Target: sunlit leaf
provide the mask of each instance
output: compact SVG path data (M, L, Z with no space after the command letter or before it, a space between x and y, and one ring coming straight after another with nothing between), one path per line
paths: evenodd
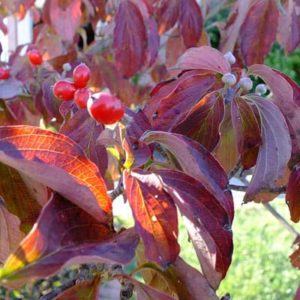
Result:
M92 162L88 160L83 151L75 142L63 135L40 129L35 127L25 126L8 126L6 127L0 127L0 160L1 162L22 172L34 180L59 192L65 197L73 202L99 220L106 220L110 219L111 209L111 201L107 195L104 182L97 168Z
M129 174L125 171L124 179L126 195L132 210L135 221L135 227L142 239L145 246L145 254L148 259L156 262L165 267L170 263L176 260L179 253L180 248L177 241L178 233L178 225L176 208L170 196L164 191L160 182L156 176L152 173L139 170L135 170Z
M138 241L136 233L132 230L126 230L120 233L114 233L110 226L98 221L89 214L71 202L63 198L59 195L55 194L44 207L36 224L14 253L10 255L0 273L0 279L8 286L19 286L33 278L41 278L49 276L55 273L67 263L84 263L91 262L114 263L126 264L133 258Z

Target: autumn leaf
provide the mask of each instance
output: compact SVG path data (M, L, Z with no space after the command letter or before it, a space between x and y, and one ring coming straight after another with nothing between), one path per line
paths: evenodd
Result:
M159 177L166 191L173 199L180 212L184 216L185 223L190 237L192 241L202 268L204 274L210 285L215 289L217 289L221 281L225 276L230 265L233 249L233 245L230 216L215 196L209 192L201 182L190 176L182 172L171 170L160 170L155 172Z
M254 199L256 194L264 189L272 188L276 180L277 180L282 176L291 155L291 142L287 125L283 116L278 107L270 101L262 97L255 95L250 95L245 98L255 104L259 112L261 121L261 128L262 144L259 150L257 161L254 173L245 195L244 201L248 202Z
M177 133L183 134L195 140L201 144L210 151L213 151L219 140L220 136L219 128L224 116L224 101L222 95L218 91L207 94L192 108L183 121L176 126L173 131Z
M291 219L294 222L299 222L300 218L300 170L298 165L295 165L291 173L289 178L288 183L286 194L286 200L289 208Z
M99 220L109 220L111 212L111 201L107 194L106 187L104 182L96 166L92 162L88 160L83 151L78 145L66 136L37 128L29 126L8 126L6 127L0 127L0 162L12 167L38 182L60 193Z
M145 56L147 45L145 42L147 39L146 30L142 14L134 3L129 0L125 0L120 3L115 19L115 23L113 46L115 50L115 58L117 67L119 68L124 77L130 77L136 73L144 64Z
M251 6L247 14L247 16L240 30L240 44L242 55L245 61L246 65L251 65L257 63L263 63L264 59L270 50L272 45L276 38L276 33L279 15L277 7L276 1L272 0L258 0Z
M164 267L176 260L180 250L177 240L178 234L178 225L176 208L170 196L164 191L160 182L155 174L136 169L130 173L125 172L124 175L125 190L127 198L131 207L135 221L135 227L142 239L145 246L145 255L150 260L158 263Z
M198 143L188 138L183 135L160 131L149 131L143 135L142 140L149 144L152 143L158 143L174 155L180 166L183 171L202 183L206 189L218 199L229 215L231 220L233 220L234 213L233 202L231 193L227 190L228 180L227 176L223 169L216 159L211 154L211 153Z
M108 224L99 221L89 214L71 202L63 198L55 193L44 207L37 222L31 231L21 243L16 251L8 257L2 270L0 270L0 279L6 286L19 286L33 278L43 278L54 274L67 263L82 263L86 262L117 263L124 264L129 262L133 258L138 241L138 237L133 230L126 230L120 233L115 233Z

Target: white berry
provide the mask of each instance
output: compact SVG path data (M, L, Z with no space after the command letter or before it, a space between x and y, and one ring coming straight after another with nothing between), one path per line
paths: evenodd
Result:
M222 79L223 83L224 83L229 86L233 86L236 82L237 80L234 74L231 73L227 73L223 75Z
M231 64L234 64L236 62L236 58L235 57L231 51L228 52L224 54L224 58Z
M267 90L268 90L266 85L264 84L258 84L256 87L255 93L261 95L262 95L266 94Z
M67 72L71 71L72 67L69 63L64 63L63 65L63 69L66 73Z
M249 77L242 77L239 82L240 86L242 89L247 91L251 90L253 86L253 82L252 81Z

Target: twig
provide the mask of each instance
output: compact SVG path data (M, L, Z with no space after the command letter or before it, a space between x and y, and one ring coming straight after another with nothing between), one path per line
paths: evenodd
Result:
M283 187L279 187L266 189L261 190L261 192L279 193L277 194L286 193L286 186L281 186ZM243 186L231 184L229 184L228 187L229 189L238 191L245 192L247 191L248 186Z
M241 166L241 162L239 160L238 163L236 165L231 171L228 176L229 179L233 178L238 172L240 170Z
M122 180L120 180L117 187L112 191L109 195L113 202L113 200L114 200L120 195L124 192L124 188Z
M293 236L294 234L295 240L298 236L299 238L299 233L286 221L284 217L280 214L268 203L263 203L263 206L279 221Z

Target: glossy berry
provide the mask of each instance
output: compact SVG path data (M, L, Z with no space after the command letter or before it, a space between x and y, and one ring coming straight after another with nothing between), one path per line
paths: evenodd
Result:
M88 101L87 107L90 115L93 118L98 122L104 124L112 124L118 121L123 117L124 113L124 107L122 103L119 99L114 96L110 95L111 94L101 93L98 99L94 100L91 97Z
M74 101L80 109L81 108L86 108L87 106L87 102L90 97L90 92L88 88L77 89L74 95Z
M90 70L87 66L86 64L82 63L74 68L73 73L74 84L76 88L82 88L86 87L88 82L90 78Z
M239 82L240 86L242 89L247 91L251 90L253 86L253 82L252 81L249 77L242 77Z
M223 75L222 79L223 83L224 83L229 86L233 86L236 82L236 78L234 74L230 73L227 73Z
M43 59L41 53L36 49L32 49L27 52L27 56L30 62L34 65L41 65L43 61Z
M10 77L10 73L9 69L5 68L0 68L0 80L5 80L9 78Z
M53 92L55 96L59 99L63 101L68 101L73 100L76 89L73 83L70 82L65 80L61 80L57 82L56 82L53 88Z

